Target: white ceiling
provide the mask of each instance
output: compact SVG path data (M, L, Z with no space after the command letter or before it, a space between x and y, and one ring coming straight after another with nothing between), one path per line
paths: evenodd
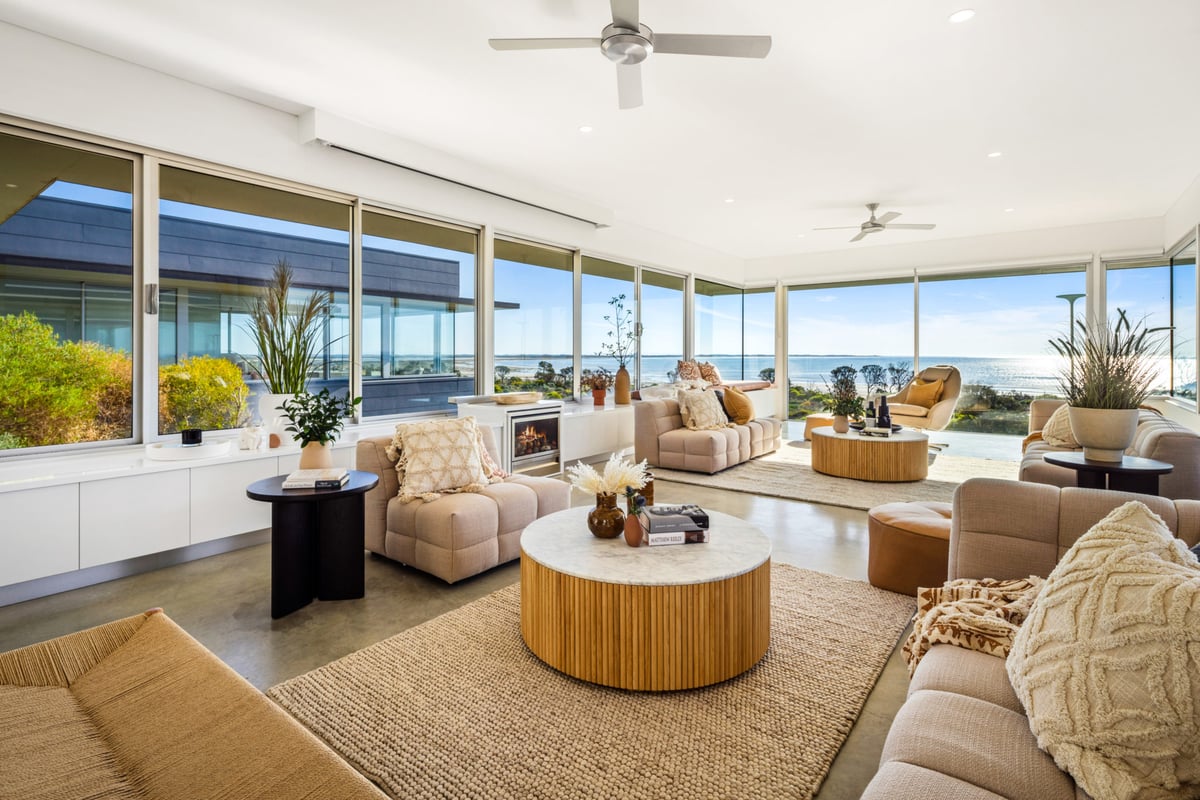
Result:
M641 20L659 32L770 34L774 47L765 61L656 54L642 66L646 105L634 110L617 110L615 67L596 50L497 52L487 46L488 37L596 36L611 17L607 0L360 0L338 3L320 0L0 0L1 20L294 113L317 108L504 172L526 175L614 211L615 217L745 259L1161 216L1200 173L1200 111L1194 79L1200 46L1200 2L1193 0L861 0L853 2L642 0ZM813 227L859 224L869 200L905 214L897 222L937 222L936 231L888 231L849 245L850 231L813 232ZM964 6L978 11L970 22L953 25L946 18Z

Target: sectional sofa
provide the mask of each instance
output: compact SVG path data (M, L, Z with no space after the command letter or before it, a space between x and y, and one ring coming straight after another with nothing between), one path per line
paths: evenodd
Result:
M635 460L647 460L650 466L711 474L776 450L780 447L782 426L779 420L767 417L752 419L745 424L710 430L691 430L685 426L678 402L671 399L640 400L634 403L635 427Z

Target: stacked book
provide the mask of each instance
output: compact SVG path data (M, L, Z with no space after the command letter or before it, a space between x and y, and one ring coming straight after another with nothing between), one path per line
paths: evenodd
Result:
M335 468L309 469L297 470L289 474L282 484L282 489L339 489L349 481L348 469L341 467Z
M674 544L705 543L709 541L709 516L698 505L655 505L645 506L637 516L643 530L643 543L652 546Z

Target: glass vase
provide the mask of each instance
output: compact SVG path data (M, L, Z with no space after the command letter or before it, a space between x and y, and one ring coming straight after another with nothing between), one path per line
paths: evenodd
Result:
M588 527L592 534L599 538L610 539L623 534L625 515L617 506L617 498L615 494L596 494L596 507L589 512L587 516Z

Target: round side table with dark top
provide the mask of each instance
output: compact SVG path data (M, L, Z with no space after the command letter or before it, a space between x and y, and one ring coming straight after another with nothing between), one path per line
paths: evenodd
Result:
M1076 486L1084 488L1095 488L1155 495L1159 494L1159 476L1171 472L1174 466L1165 462L1140 457L1124 456L1120 462L1110 462L1085 459L1082 452L1056 452L1044 454L1044 460L1048 463L1076 470Z
M348 483L338 489L282 489L286 475L259 480L246 488L248 498L272 503L272 566L271 617L276 620L307 605L315 598L323 600L354 599L364 597L364 495L378 483L378 477L370 472L350 470Z

